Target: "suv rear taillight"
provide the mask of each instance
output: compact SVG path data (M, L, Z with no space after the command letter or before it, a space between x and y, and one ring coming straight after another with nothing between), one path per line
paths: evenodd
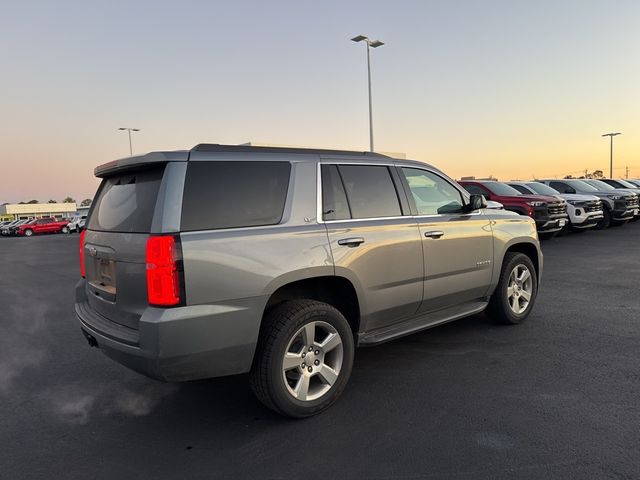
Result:
M82 230L79 237L79 250L80 270L82 278L86 277L85 265L84 256L84 247L86 230Z
M174 306L180 304L181 300L181 275L180 271L181 251L180 245L174 236L152 236L148 238L146 246L146 268L148 301L150 305L161 306Z

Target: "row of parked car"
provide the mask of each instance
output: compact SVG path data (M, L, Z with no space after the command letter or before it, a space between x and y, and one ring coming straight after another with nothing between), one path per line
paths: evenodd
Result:
M35 234L50 233L65 233L80 232L84 225L87 216L79 216L72 219L59 219L50 217L48 218L30 219L10 220L0 222L0 234L3 236L31 236Z
M640 219L639 197L640 193L640 180L608 179L544 179L532 181L511 181L507 182L472 180L464 180L459 182L469 193L483 195L490 203L490 207L501 208L529 216L535 220L540 239L548 239L562 232L583 232L588 229L605 229L612 225L620 225Z

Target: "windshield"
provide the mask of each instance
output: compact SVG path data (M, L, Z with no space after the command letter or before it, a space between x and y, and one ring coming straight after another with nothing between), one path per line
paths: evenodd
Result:
M616 180L616 181L621 184L625 187L627 188L631 188L635 189L638 188L637 186L633 184L629 181L623 180L623 179Z
M506 184L499 182L489 182L481 184L490 190L493 193L497 195L510 196L518 196L523 195L519 191L512 187Z
M606 183L599 180L584 180L591 185L600 190L616 190L615 188Z
M576 190L582 191L595 192L596 192L602 189L600 189L596 188L585 181L581 180L562 180L565 182Z
M560 192L547 185L537 182L529 182L525 184L532 190L536 193L540 195L552 195L550 196L558 195Z

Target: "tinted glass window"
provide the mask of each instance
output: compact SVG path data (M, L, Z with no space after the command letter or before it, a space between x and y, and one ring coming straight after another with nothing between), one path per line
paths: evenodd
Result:
M567 185L563 182L551 181L549 185L550 185L550 187L556 190L561 193L575 193L572 188Z
M282 218L288 188L291 166L289 162L239 161L232 162L220 161L189 163L186 176L182 210L182 231L204 230L279 224Z
M486 191L481 187L476 185L471 184L462 185L470 194L481 195L485 197L488 197L488 192Z
M565 183L571 187L576 190L585 191L599 191L598 189L582 180L569 180Z
M148 233L150 230L158 192L164 170L164 165L138 171L121 173L105 178L99 188L89 220L89 230L105 231L135 233Z
M457 213L461 212L464 203L461 193L450 183L441 177L431 172L425 170L409 168L403 168L402 170L407 180L419 215L427 215Z
M537 182L530 182L526 185L536 193L540 195L556 195L560 192L549 186L545 184Z
M586 180L583 182L587 183L597 189L600 190L610 191L615 190L615 188L608 184L602 181L598 180Z
M350 165L340 165L339 170L346 192L351 212L353 218L368 218L379 217L402 216L397 192L387 166Z
M347 219L351 218L350 212L346 196L340 175L336 165L322 165L321 169L322 185L323 209L323 220L334 220Z
M532 193L528 188L522 185L518 184L510 184L511 187L515 189L519 192L523 194L527 195Z
M497 195L510 196L518 196L522 194L519 191L508 185L503 183L497 182L490 182L484 186Z

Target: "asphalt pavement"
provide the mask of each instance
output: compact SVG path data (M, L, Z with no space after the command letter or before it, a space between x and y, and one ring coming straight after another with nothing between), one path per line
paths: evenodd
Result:
M492 478L557 479L640 478L640 222L622 227L559 238L544 243L545 271L535 310L523 326L495 326L481 314L373 348L358 349L351 381L340 400L324 414L302 421L284 419L272 413L251 396L245 375L176 385L159 383L129 371L87 345L73 312L73 288L78 278L78 235L56 235L26 238L0 238L0 479L162 479L166 478L385 479L473 479Z

